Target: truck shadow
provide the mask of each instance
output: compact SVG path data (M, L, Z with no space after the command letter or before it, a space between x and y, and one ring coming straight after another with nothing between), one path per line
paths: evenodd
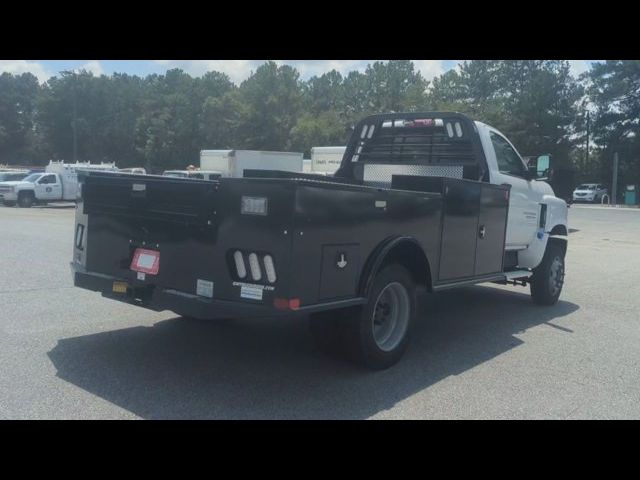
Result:
M556 325L551 322L575 311L580 307L562 300L555 307L540 307L533 304L528 294L491 287L476 286L425 297L420 303L420 320L416 326L411 346L401 362L387 371L371 372L327 356L315 349L303 319L240 320L227 323L217 323L176 318L159 322L150 327L135 327L60 340L48 354L56 368L58 377L144 418L151 419L166 418L339 418L362 419L374 415L450 376L459 374L522 344L516 335L532 327L547 324L561 335L572 334L570 329Z

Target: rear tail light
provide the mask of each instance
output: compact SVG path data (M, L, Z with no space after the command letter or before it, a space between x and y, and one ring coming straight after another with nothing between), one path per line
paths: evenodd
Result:
M276 279L276 274L273 259L270 255L265 255L263 259L266 274L268 282L271 283L275 283Z
M276 283L277 277L274 259L271 254L262 254L254 252L250 252L244 253L240 250L233 251L231 268L235 267L235 275L239 279L243 280L249 276L254 281L259 281L265 279L267 283Z
M247 274L243 256L242 254L239 250L235 252L233 256L237 274L240 279L245 279L246 275Z
M252 279L255 281L259 281L262 277L260 266L259 264L257 255L255 253L251 253L250 255L249 253L249 262Z

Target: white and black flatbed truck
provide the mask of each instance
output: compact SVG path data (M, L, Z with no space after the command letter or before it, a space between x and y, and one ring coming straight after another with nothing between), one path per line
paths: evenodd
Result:
M528 168L510 142L499 131L456 112L385 114L366 117L355 128L335 177L279 171L244 171L244 178L223 178L211 181L92 172L83 174L82 197L77 205L75 242L72 266L75 286L100 292L106 297L156 310L170 310L180 315L212 320L233 317L309 316L312 332L319 344L345 354L368 367L381 370L395 364L405 351L416 315L416 288L420 286L431 292L485 282L529 284L534 302L545 305L556 304L562 288L567 240L567 208L534 168Z

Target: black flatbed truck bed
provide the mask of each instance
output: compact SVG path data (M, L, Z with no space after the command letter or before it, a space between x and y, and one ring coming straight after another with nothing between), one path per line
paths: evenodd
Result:
M415 285L422 285L431 291L482 282L507 280L503 268L509 187L482 182L484 160L470 119L458 114L437 114L461 123L465 136L454 145L455 159L442 155L436 167L441 169L464 158L464 178L407 174L406 167L391 175L390 182L367 181L366 172L354 173L365 163L352 160L359 144L358 131L364 122L380 127L398 114L369 117L359 124L335 178L285 172L245 171L245 178L229 178L212 181L92 172L83 177L82 196L78 203L73 269L75 286L100 292L104 296L155 310L170 310L187 317L216 318L311 314L323 319L321 312L358 308L365 309L378 275L388 265L401 265ZM132 260L137 249L159 251L158 274L142 274L133 270ZM266 199L264 214L240 213L245 199ZM379 369L397 360L387 358L364 362ZM275 272L273 281L267 277L265 260L270 255ZM258 279L251 271L251 255L255 255L261 273ZM244 265L244 277L235 261L239 251ZM403 114L403 118L421 118L430 114ZM428 148L434 151L435 133Z

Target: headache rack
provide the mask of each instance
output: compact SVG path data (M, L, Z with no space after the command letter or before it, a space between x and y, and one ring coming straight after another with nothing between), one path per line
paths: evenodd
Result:
M376 115L364 119L356 127L337 176L350 176L369 185L386 186L390 184L392 174L447 177L463 179L480 180L486 172L486 163L475 125L471 119L462 114L446 112L425 112Z
M471 165L476 163L473 147L471 140L466 138L449 137L444 126L440 127L419 127L403 128L399 127L381 128L378 134L369 139L365 138L359 141L360 153L356 153L358 161L372 163L404 163L442 165L446 164Z

